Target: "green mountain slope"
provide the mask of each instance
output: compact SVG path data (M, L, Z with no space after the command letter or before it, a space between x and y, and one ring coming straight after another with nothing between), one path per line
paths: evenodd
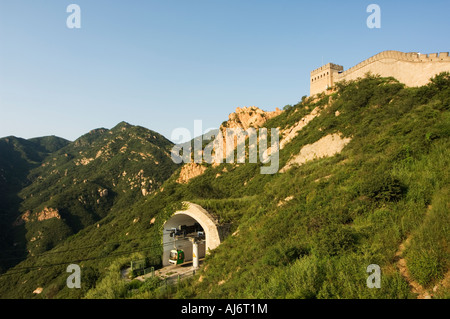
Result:
M27 140L11 136L0 139L0 240L0 268L5 267L10 263L4 260L5 258L18 255L14 254L5 254L4 252L12 247L14 242L14 238L11 225L18 216L21 199L18 194L22 189L31 183L28 177L30 171L40 165L41 161L52 152L56 151L69 143L69 141L58 137L52 136L36 138Z
M26 186L28 182L27 177L29 171L33 168L40 164L43 159L50 153L56 151L69 143L69 141L58 137L52 136L31 139L27 140L11 136L0 139L0 187L2 195L16 191Z
M47 252L30 257L0 277L0 296L19 298L321 298L412 298L416 296L409 286L411 280L416 281L436 297L448 298L449 291L443 280L450 270L449 232L450 152L450 75L441 73L429 85L419 88L408 88L391 78L368 77L359 81L339 84L335 92L285 108L285 112L265 123L265 128L279 127L287 137L289 130L318 109L320 113L300 130L280 151L280 170L306 147L334 133L352 139L338 154L290 166L285 172L272 175L260 175L261 164L225 164L210 167L201 175L184 184L177 184L179 169L153 194L130 201L120 209L114 209L96 224L88 226ZM162 250L161 237L163 223L185 200L198 203L224 223L231 223L231 234L207 257L203 267L195 276L168 290L152 281L128 283L121 278L120 270L138 257L150 257L156 266ZM69 263L76 263L82 266L82 289L67 289L65 269ZM367 267L374 263L381 267L381 289L367 288ZM403 277L399 269L399 250L409 268L410 278ZM42 294L32 294L37 287L43 288Z
M53 152L44 157L36 157L35 167L24 177L30 184L14 194L20 199L19 213L22 215L14 220L9 220L9 225L13 224L14 242L11 247L28 255L33 255L45 252L69 236L105 217L113 207L118 210L128 206L134 201L155 191L171 174L177 167L170 158L170 153L173 143L156 133L147 129L122 122L111 130L103 129L94 130L61 148L59 144L45 138L30 140L35 144L39 144L42 148ZM15 172L11 169L6 171Z

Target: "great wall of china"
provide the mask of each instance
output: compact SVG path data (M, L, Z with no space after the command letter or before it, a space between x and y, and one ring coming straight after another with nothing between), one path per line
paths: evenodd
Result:
M384 51L344 71L343 66L331 63L329 63L311 72L310 85L310 94L311 96L325 91L336 83L343 80L353 80L364 77L368 72L385 77L393 77L402 83L410 87L421 86L426 84L436 74L446 71L450 72L450 57L448 52L427 54L415 53L416 52L407 53L396 51Z

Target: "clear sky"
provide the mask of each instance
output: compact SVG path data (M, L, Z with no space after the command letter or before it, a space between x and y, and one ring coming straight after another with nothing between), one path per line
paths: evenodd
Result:
M332 62L348 68L384 50L429 53L450 51L450 0L419 1L387 0L358 1L242 0L69 0L0 0L0 137L12 135L25 138L54 135L73 140L92 129L101 127L110 128L123 121L149 128L170 138L173 128L184 127L193 132L194 120L203 120L203 129L219 126L236 107L257 106L268 111L298 102L302 96L309 94L309 72L325 63ZM381 29L369 29L366 24L367 16L366 8L373 2L381 7ZM81 29L69 29L66 24L68 4L77 3L81 9Z

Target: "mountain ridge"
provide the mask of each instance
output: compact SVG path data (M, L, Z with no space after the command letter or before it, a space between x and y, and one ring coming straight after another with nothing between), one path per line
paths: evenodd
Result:
M59 242L43 253L38 251L0 276L0 298L289 298L298 299L333 298L391 298L400 299L417 297L397 265L398 251L407 238L412 238L402 252L402 263L406 263L411 278L429 291L432 298L449 298L449 287L441 283L447 278L450 265L448 241L450 178L448 171L450 155L450 74L444 73L434 77L428 85L417 88L408 88L394 79L374 76L339 84L331 94L305 99L262 124L266 128L280 127L284 147L280 151L280 168L287 167L283 173L268 175L259 174L262 163L224 163L219 165L199 164L205 167L202 173L184 183L177 183L182 168L178 165L153 193L143 196L140 187L130 190L129 171L122 168L147 153L134 149L154 137L135 138L132 147L118 138L113 152L125 155L101 174L115 168L119 170L106 179L104 184L87 184L86 197L94 207L101 191L108 188L108 195L99 200L108 200L109 192L124 191L133 195L114 202L112 209L99 219ZM222 224L230 224L230 235L206 258L202 267L193 277L183 280L176 286L160 287L161 280L156 277L143 282L124 280L122 274L132 261L146 259L153 267L160 267L162 251L161 235L166 220L176 211L181 209L184 200L198 204L210 213ZM327 137L338 133L344 139L352 138L336 152L326 153L323 157L287 164L304 149ZM73 169L87 171L98 163L112 164L100 142L93 151L77 147L66 162ZM68 262L79 264L82 269L82 289L68 289L66 285L67 274L65 267ZM367 285L367 266L376 264L381 268L381 289L370 289ZM34 174L54 169L49 157L49 164ZM53 218L40 223L56 223L62 220ZM133 133L126 129L116 135ZM107 187L118 182L122 187ZM29 187L22 195L33 193ZM61 219L67 218L60 209ZM51 205L47 205L49 216Z
M12 255L18 259L25 254L37 254L48 250L58 242L106 216L116 201L124 201L151 193L166 179L177 166L171 161L169 153L173 143L154 131L121 122L110 130L102 128L94 129L72 142L56 137L41 137L28 140L12 137L0 140L4 144L18 145L16 149L12 148L10 153L20 153L26 165L5 167L4 170L21 174L21 184L14 188L5 178L4 191L15 197L14 204L3 203L5 218L2 218L2 232L7 244L2 250L22 247L22 253ZM46 211L58 212L46 216L59 216L55 220L48 218L31 218L31 216L41 216ZM2 158L7 159L7 152L2 152ZM133 147L128 152L128 146Z

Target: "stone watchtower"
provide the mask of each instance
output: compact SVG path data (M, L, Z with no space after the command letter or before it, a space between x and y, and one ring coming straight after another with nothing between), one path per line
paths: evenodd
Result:
M414 87L426 85L433 76L442 72L450 72L450 57L448 52L435 53L429 54L422 54L415 52L404 53L404 52L388 50L377 54L345 71L342 66L331 63L329 63L311 72L310 85L310 96L324 92L330 87L334 86L338 82L344 80L349 81L364 77L368 72L383 77L393 77L399 81L409 87Z
M333 86L339 75L344 70L343 66L331 63L329 63L317 69L316 69L311 72L310 85L310 96L320 93Z

